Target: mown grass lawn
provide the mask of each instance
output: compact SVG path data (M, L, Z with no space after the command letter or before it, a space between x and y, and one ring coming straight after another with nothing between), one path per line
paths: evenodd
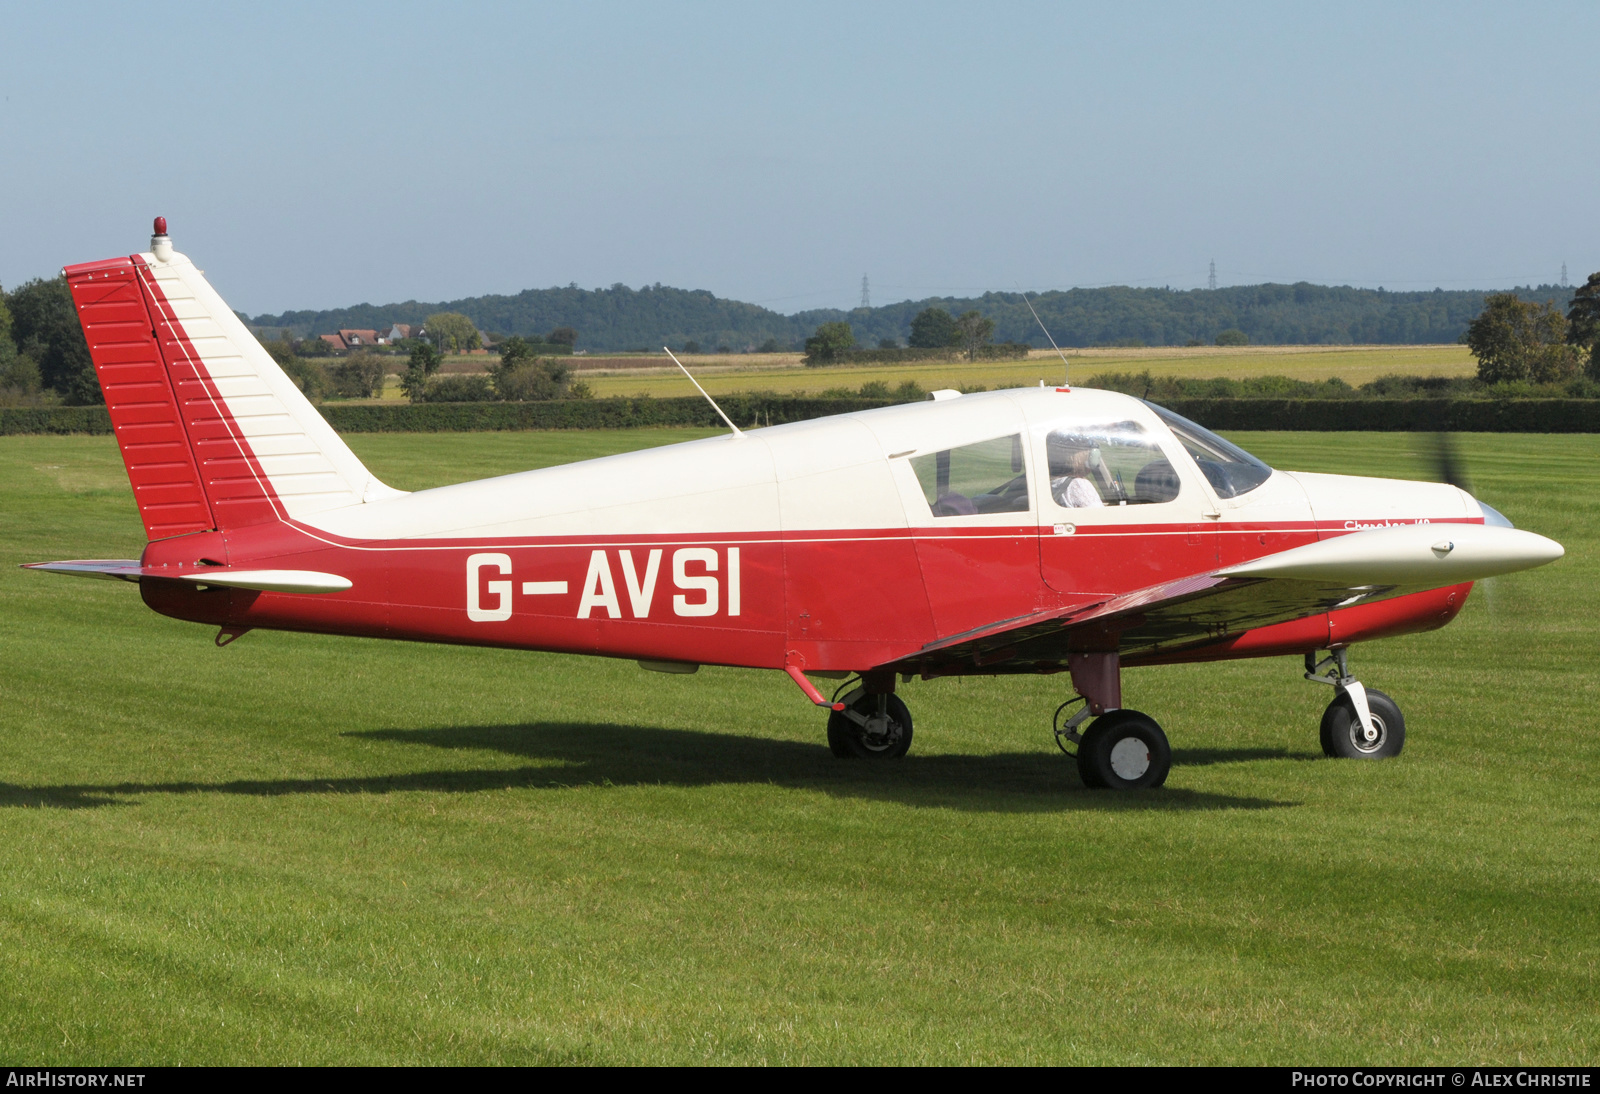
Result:
M0 1060L6 1063L403 1062L1592 1062L1600 1045L1597 672L1600 437L1474 436L1462 439L1481 497L1569 548L1561 564L1493 581L1446 631L1360 647L1352 659L1363 680L1398 697L1409 719L1406 755L1378 765L1322 759L1315 738L1326 693L1286 660L1130 671L1126 696L1166 725L1178 760L1165 790L1127 795L1084 791L1046 728L1063 680L936 680L903 690L918 721L913 755L892 766L837 763L826 752L820 718L780 674L710 669L688 678L641 673L632 663L255 632L219 651L207 629L154 616L132 587L18 571L14 562L137 555L143 537L111 438L0 437ZM351 437L361 456L396 486L414 488L700 434L643 432ZM1236 438L1279 467L1425 476L1426 438L1374 434L1253 434Z

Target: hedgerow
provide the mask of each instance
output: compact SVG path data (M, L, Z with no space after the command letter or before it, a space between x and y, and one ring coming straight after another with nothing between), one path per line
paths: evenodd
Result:
M1226 398L1166 399L1165 406L1208 427L1223 430L1428 431L1563 433L1600 432L1600 399L1372 399ZM326 404L320 410L337 431L353 433L634 428L648 426L718 427L724 423L702 398L610 398L518 403ZM723 396L719 402L740 427L782 424L903 402L895 398L829 397L823 398L759 394ZM106 407L57 407L0 408L0 434L103 434L112 432Z

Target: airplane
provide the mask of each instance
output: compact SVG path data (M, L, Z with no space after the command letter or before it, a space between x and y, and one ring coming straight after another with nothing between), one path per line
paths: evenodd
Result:
M888 760L907 754L914 721L896 685L951 676L1066 673L1073 695L1057 709L1052 731L1087 787L1129 790L1162 786L1171 768L1171 746L1156 719L1121 705L1121 670L1129 667L1288 655L1304 658L1305 677L1334 688L1319 731L1327 756L1376 759L1400 754L1406 725L1397 702L1353 676L1347 654L1355 643L1442 627L1458 615L1475 580L1555 562L1564 552L1454 485L1274 470L1229 441L1157 405L1123 394L1060 385L974 393L936 392L926 401L744 431L646 450L408 493L388 487L367 469L171 240L160 217L148 251L64 269L149 541L139 559L29 563L36 570L137 583L143 602L160 614L216 627L219 647L256 628L630 658L649 671L692 674L703 664L782 670L827 717L825 738L836 757ZM814 680L843 681L825 697Z

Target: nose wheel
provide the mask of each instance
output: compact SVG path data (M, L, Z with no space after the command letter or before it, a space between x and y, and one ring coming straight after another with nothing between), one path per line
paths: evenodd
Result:
M1325 755L1333 758L1380 759L1399 755L1403 748L1405 737L1404 717L1397 703L1385 693L1365 687L1349 673L1346 649L1337 649L1320 662L1314 654L1306 654L1306 679L1332 685L1337 692L1322 716L1320 727L1320 742Z
M1375 759L1396 756L1402 751L1405 737L1404 719L1399 707L1390 696L1373 688L1365 691L1370 723L1364 726L1348 693L1340 693L1327 707L1321 719L1320 732L1321 745L1325 755L1340 758Z

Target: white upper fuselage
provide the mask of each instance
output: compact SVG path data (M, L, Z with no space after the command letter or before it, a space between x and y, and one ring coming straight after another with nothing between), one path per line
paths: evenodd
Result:
M1015 526L1022 515L1016 512L934 517L909 461L919 455L1017 434L1028 437L1023 453L1032 495L1029 511L1042 523L1170 522L1187 524L1199 519L1316 523L1330 531L1420 519L1481 519L1478 503L1454 487L1408 481L1278 472L1260 486L1235 498L1220 498L1158 417L1138 399L1107 391L1020 388L860 412L744 432L421 491L309 515L303 523L345 539L513 538L641 533L698 535L821 530ZM1046 471L1045 436L1053 430L1131 421L1143 427L1171 461L1182 485L1172 502L1123 508L1066 509L1053 496Z

